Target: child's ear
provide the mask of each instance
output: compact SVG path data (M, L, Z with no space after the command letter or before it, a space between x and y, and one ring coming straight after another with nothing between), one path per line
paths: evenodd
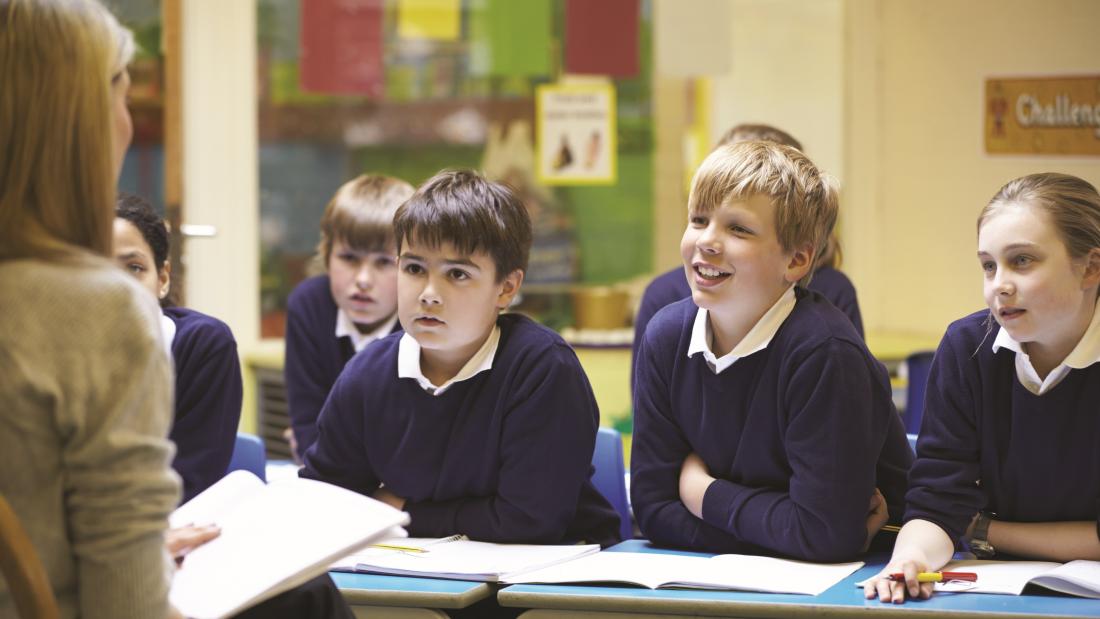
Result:
M166 298L170 288L170 278L171 264L166 260L158 275L159 291L158 298L162 299Z
M1082 288L1087 289L1100 286L1100 248L1093 248L1084 258L1084 266Z
M503 310L508 308L521 287L524 277L524 271L520 269L516 269L507 275L501 283L501 292L499 293L496 305L498 310Z
M802 279L811 269L814 263L815 253L811 245L805 245L794 250L790 256L787 265L784 276L786 281L790 283L795 283Z

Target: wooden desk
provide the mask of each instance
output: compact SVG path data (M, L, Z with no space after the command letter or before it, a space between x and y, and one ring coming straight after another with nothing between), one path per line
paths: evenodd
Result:
M338 572L329 572L330 576L340 590L357 617L407 619L439 619L448 617L442 609L460 609L468 607L492 595L494 590L487 583L452 580Z
M865 600L862 592L854 583L876 574L886 562L887 556L870 557L865 566L819 596L695 590L662 590L609 586L525 585L510 586L498 592L499 605L532 609L522 615L524 619L578 618L585 619L622 619L640 617L667 619L705 616L750 618L809 617L841 618L846 617L904 619L1017 619L1021 617L1074 618L1100 616L1100 601L1055 594L1032 594L1019 596L976 594L938 594L929 600L909 601L902 605L885 604L875 600ZM610 551L653 552L675 554L699 554L656 549L643 540L631 540L613 547Z

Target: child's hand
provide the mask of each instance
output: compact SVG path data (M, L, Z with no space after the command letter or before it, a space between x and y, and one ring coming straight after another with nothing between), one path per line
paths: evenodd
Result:
M289 443L291 454L296 465L300 466L304 465L298 454L298 446L292 427L287 427L283 433L283 438Z
M403 510L406 500L389 491L385 486L381 487L372 494L372 498L387 504L399 510Z
M887 504L880 490L876 487L870 500L869 509L866 522L867 536L861 552L866 552L873 538L884 525L888 522L889 516Z
M923 560L901 557L894 557L888 565L878 574L864 583L865 599L873 599L877 596L881 602L903 603L907 594L913 598L929 599L933 593L934 583L917 583L917 576L919 572L927 571L927 565ZM905 582L896 582L889 579L889 574L902 573L905 577Z
M679 483L680 498L689 511L698 518L702 519L702 510L705 493L710 484L714 481L701 457L691 452L682 465Z

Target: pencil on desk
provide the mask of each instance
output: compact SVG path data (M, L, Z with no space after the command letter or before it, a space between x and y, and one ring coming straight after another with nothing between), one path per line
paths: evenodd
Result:
M425 553L429 552L428 550L423 548L410 546L405 546L390 544L371 544L370 547L373 548L398 551L404 552Z

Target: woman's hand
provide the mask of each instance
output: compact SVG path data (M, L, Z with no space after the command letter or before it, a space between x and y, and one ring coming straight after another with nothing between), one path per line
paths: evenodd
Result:
M217 525L196 526L192 525L188 525L178 528L170 529L166 532L165 541L166 549L179 566L182 562L184 557L194 549L219 536L221 531Z

